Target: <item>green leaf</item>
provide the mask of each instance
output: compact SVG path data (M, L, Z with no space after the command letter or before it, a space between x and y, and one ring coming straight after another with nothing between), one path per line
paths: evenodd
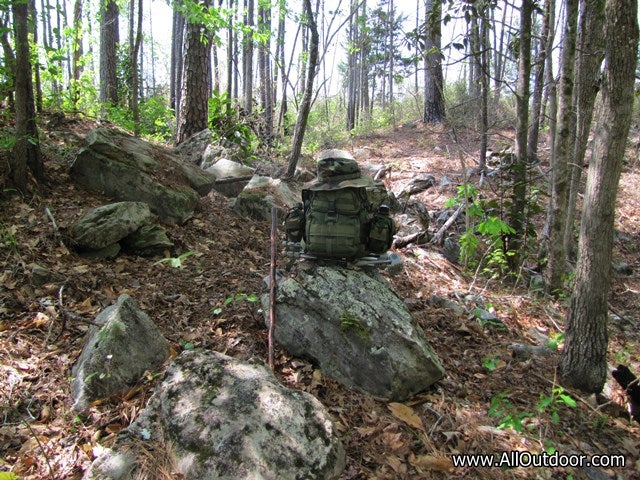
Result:
M570 407L576 407L577 405L576 401L571 397L570 396L565 394L560 394L562 395L559 395L560 400Z
M0 480L16 480L18 479L17 475L11 472L0 472Z
M260 298L257 294L251 294L247 296L246 300L253 303L257 302L261 299Z

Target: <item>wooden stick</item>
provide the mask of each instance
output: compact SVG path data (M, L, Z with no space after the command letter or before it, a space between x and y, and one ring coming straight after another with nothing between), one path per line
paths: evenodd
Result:
M53 215L48 207L45 208L45 213L52 223L55 235L58 239L61 247L65 248L66 250L66 247L63 241L56 221Z
M276 320L276 312L275 308L276 296L276 266L277 230L277 209L274 205L271 210L271 230L270 239L271 243L270 256L270 279L269 286L270 290L269 297L269 302L270 306L269 315L268 346L268 362L271 369L274 370L274 361L273 357L274 343L274 332Z
M458 208L450 217L445 223L437 232L433 237L430 242L431 244L438 245L442 243L443 236L446 231L456 220L465 207L465 205L463 204L458 207Z

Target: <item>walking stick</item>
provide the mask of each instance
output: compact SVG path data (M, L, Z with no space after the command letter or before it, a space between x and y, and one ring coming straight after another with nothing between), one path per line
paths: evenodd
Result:
M278 236L277 229L277 208L274 206L271 211L270 258L269 305L270 305L269 316L268 343L268 362L271 369L274 370L273 349L274 351L274 331L276 320L276 312L275 308L276 298L276 252Z

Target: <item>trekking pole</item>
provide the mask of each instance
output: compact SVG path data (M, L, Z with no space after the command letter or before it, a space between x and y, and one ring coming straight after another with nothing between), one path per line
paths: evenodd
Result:
M276 259L277 237L277 208L273 206L271 212L270 257L269 306L270 304L269 317L268 344L268 362L271 369L274 370L273 350L274 348L274 331L276 320L275 301L276 303Z

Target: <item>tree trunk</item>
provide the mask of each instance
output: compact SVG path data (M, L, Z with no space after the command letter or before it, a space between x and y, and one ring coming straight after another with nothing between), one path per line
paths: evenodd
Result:
M584 160L593 117L595 101L599 89L600 69L604 54L604 14L605 0L581 0L582 7L579 25L577 49L579 53L576 60L576 81L574 97L577 115L576 130L573 159L569 167L570 181L567 220L564 236L565 250L570 257L575 251L574 226L575 222L577 198L581 180Z
M11 178L15 188L26 194L28 185L27 166L38 182L44 179L43 162L40 148L32 81L32 70L30 59L28 13L28 4L20 0L13 0L12 6L16 69L15 76L15 120L16 142L11 160Z
M280 109L278 117L278 131L288 135L289 133L289 128L286 123L287 112L288 108L287 95L287 89L288 79L285 58L285 51L284 47L285 41L285 34L286 4L286 0L280 0L279 9L278 38L277 42L280 49L277 56L278 66L280 70L281 90L282 98L280 104Z
M36 62L33 69L34 76L35 102L37 112L42 112L43 106L43 98L41 81L39 56L36 56ZM30 32L33 38L33 43L37 49L38 43L37 13L35 0L29 0L29 16Z
M546 272L546 287L548 292L555 294L562 290L567 258L564 246L564 234L567 217L568 194L569 190L568 167L569 159L573 152L572 136L575 126L575 114L573 110L574 68L576 47L576 35L578 11L578 0L566 0L567 9L565 22L559 100L557 135L551 161L552 170L551 175L550 223L548 245L548 262Z
M80 87L79 83L82 70L81 60L83 53L82 38L83 40L82 17L82 0L75 0L74 5L74 17L73 22L74 26L73 30L72 49L72 78L70 82L71 84L71 100L72 104L76 109L80 93Z
M200 24L187 22L185 38L185 49L179 121L177 128L177 144L181 143L194 134L207 128L208 114L208 100L210 96L209 80L211 68L210 53L211 40L207 38L205 28ZM209 7L209 0L205 0L201 3L206 7Z
M131 98L134 127L134 136L138 137L140 134L140 123L139 104L138 89L139 85L138 66L138 60L140 49L142 42L143 0L138 0L138 7L137 30L131 54L132 84ZM135 0L131 0L132 4L136 1Z
M555 0L545 0L539 51L535 61L535 77L531 105L531 110L528 142L527 145L527 156L529 162L533 162L537 157L539 135L539 131L542 120L542 99L544 86L546 59L550 52L548 49L549 45L547 40L550 35L551 23L553 20L552 8L555 8Z
M245 28L245 32L243 40L243 70L244 92L244 115L250 115L253 110L253 42L254 10L254 0L245 0L244 24Z
M306 84L296 122L294 133L292 151L289 158L286 178L293 178L301 151L308 118L311 107L314 81L318 62L319 42L319 36L316 22L311 5L310 0L303 0L304 9L307 16L308 26L311 35L309 49L308 69L306 77Z
M102 6L101 17L100 40L100 100L103 104L109 102L113 104L118 104L117 62L117 48L119 41L119 26L118 18L119 14L117 2L114 0L106 0Z
M527 180L526 176L528 160L527 155L527 141L529 122L529 105L531 58L531 36L533 4L533 0L523 0L520 19L520 36L518 74L516 98L516 159L511 171L513 182L512 203L510 215L510 225L516 232L509 238L508 249L515 253L510 259L510 266L512 270L516 269L520 263L521 251L524 242L526 215L526 194Z
M8 102L9 111L14 111L15 106L14 101L14 93L15 73L16 69L15 62L15 56L7 35L9 30L4 20L0 16L0 44L2 45L4 57L4 63L7 67L8 71L6 75L4 84L0 84L0 103L6 98Z
M588 176L579 239L579 256L572 299L568 312L565 345L560 357L559 370L564 383L587 392L600 392L605 384L607 373L607 342L608 295L610 283L616 196L632 114L634 95L634 83L638 47L637 0L607 0L605 14L605 71L602 86L602 113L598 121Z
M182 14L174 7L173 14L172 39L170 67L170 107L176 110L176 116L178 116L180 102L181 82L182 78L184 42L184 32L185 20ZM176 119L176 124L178 123L178 119Z
M441 123L445 118L445 108L443 88L444 83L441 56L441 27L442 5L441 0L425 0L425 20L426 24L425 51L425 99L423 119L425 123Z

